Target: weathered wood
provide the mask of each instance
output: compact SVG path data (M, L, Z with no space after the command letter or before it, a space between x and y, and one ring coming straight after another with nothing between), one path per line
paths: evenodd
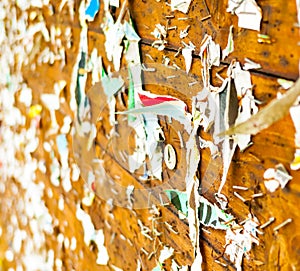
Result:
M43 180L46 188L52 191L53 197L45 195L46 204L56 222L53 235L47 237L47 245L54 250L56 256L64 259L64 270L112 270L112 265L128 270L136 270L137 260L141 260L142 270L150 270L156 266L160 249L165 245L175 248L174 259L179 265L191 265L194 259L192 244L188 236L188 225L186 220L179 220L176 208L171 205L161 206L159 195L149 195L147 188L160 184L157 180L146 183L139 180L137 174L130 174L126 165L121 163L117 156L119 149L125 149L129 152L130 135L134 133L120 121L119 130L121 137L115 138L114 145L109 144L106 136L110 129L107 118L108 112L106 108L103 112L104 119L97 124L98 132L96 146L97 155L103 159L108 176L125 187L132 183L139 192L137 198L154 204L160 210L161 218L152 223L150 209L133 210L116 206L112 207L100 197L102 192L111 187L101 186L96 189L103 189L90 207L83 206L89 213L96 228L104 230L105 242L110 258L108 267L96 265L97 249L92 244L88 247L84 244L81 224L76 217L76 208L83 196L84 179L72 183L74 189L69 193L65 193L61 187L54 187L46 175L38 172L37 177ZM144 63L162 63L163 56L170 57L170 66L174 63L185 71L185 64L182 55L174 57L177 50L182 45L178 35L180 30L190 25L189 34L185 42L192 41L196 46L190 74L201 81L201 62L198 56L200 43L206 33L212 35L215 41L225 48L230 25L234 24L234 51L221 65L212 71L212 84L218 86L222 83L214 74L227 66L234 57L241 62L247 57L261 64L262 70L251 72L255 98L262 102L261 109L275 97L280 88L276 78L283 77L295 80L298 76L298 64L300 53L296 44L299 40L298 29L293 25L296 21L296 12L295 1L257 1L263 11L262 33L269 35L275 41L271 44L258 44L257 39L257 32L238 28L236 17L226 12L227 1L206 1L211 18L201 21L208 14L203 1L193 1L188 15L177 12L171 13L165 2L131 0L129 4L130 13L141 39L141 58ZM233 158L224 191L229 200L229 211L241 222L252 212L263 224L272 216L276 217L276 222L264 230L264 235L259 236L260 246L253 246L249 259L244 259L243 270L295 270L300 267L299 246L300 237L297 227L300 220L300 216L297 210L300 190L300 171L289 171L293 178L285 189L270 193L265 189L263 182L263 174L266 169L282 162L288 169L294 154L294 128L289 115L252 138L253 145L242 153L238 149ZM72 47L66 50L66 64L61 70L60 63L39 65L32 70L30 65L23 67L23 75L34 92L33 102L40 103L39 94L44 93L52 93L54 83L62 79L67 81L67 86L62 96L67 100L56 113L60 126L64 116L69 115L74 119L74 114L69 107L71 74L77 58L80 29L78 14L79 1L75 1L76 20L71 21L67 6L58 14L59 1L54 3L54 16L44 7L43 13L47 26L55 25L64 31L69 25L72 29ZM223 255L225 241L224 232L206 228L210 233L203 231L200 240L204 263L203 270L225 270L222 266L213 260L217 259L228 266L226 270L235 270L228 257ZM183 126L174 121L170 125L161 117L160 121L166 136L166 142L173 145L178 156L176 174L165 167L163 173L164 181L174 188L181 190L185 190L185 150L181 149L177 129L183 133ZM222 167L220 159L212 160L210 150L201 150L201 161L199 168L204 196L215 203L214 195L219 186ZM106 69L111 65L106 58L104 44L105 38L100 27L104 14L102 5L101 10L93 23L89 23L88 41L90 54L93 48L97 48ZM202 83L190 90L183 83L176 86L183 91L179 91L159 85L148 85L146 80L144 88L154 93L171 95L185 101L191 112L191 98L202 89ZM169 30L167 49L161 52L151 47L154 38L151 34L156 23L166 24L167 20L164 16L174 14L174 19L170 19L169 26L178 26L177 30ZM247 199L256 193L264 193L263 197L250 200L244 203L234 196L232 185L242 185L250 189L239 193ZM77 240L77 248L73 252L57 241L59 232L71 239L74 235ZM278 224L291 217L294 221L277 233L273 232L274 225ZM142 235L138 220L151 229L150 235L153 241ZM48 129L50 117L46 109L42 114L41 124L43 129ZM34 155L47 161L49 168L49 155L40 146ZM61 196L65 201L64 211L59 210L57 203ZM54 140L55 136L47 138L41 131L40 142ZM86 91L91 87L91 77L89 73ZM169 223L178 234L171 232L165 222ZM7 190L5 197L12 198L12 192ZM51 46L42 41L39 47ZM163 234L156 237L154 228ZM190 17L185 21L179 21L179 17ZM170 261L166 261L166 269L170 270ZM201 131L202 137L211 137ZM123 100L127 101L127 95L125 91ZM119 102L116 107L124 109ZM72 137L68 136L71 148ZM150 255L142 252L143 247ZM70 160L75 161L72 152ZM125 117L118 116L119 121ZM126 62L122 59L123 67Z

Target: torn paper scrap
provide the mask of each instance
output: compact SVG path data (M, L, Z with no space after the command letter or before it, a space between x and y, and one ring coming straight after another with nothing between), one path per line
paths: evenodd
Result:
M215 43L212 39L212 37L206 34L201 42L199 55L201 59L201 61L203 68L201 74L202 72L202 78L204 83L204 87L205 87L210 90L210 68L213 66L219 66L220 64L220 58L221 52L220 45Z
M187 112L187 108L186 104L182 101L171 96L165 95L159 95L153 94L149 92L143 91L138 92L138 96L143 107L137 108L132 109L127 111L117 112L117 114L127 114L138 115L148 113L152 113L158 115L168 116L169 118L173 118L178 121L185 126L185 129L189 131L191 128L191 114Z
M234 263L237 271L242 271L242 264L244 254L248 258L248 252L251 250L253 242L254 243L259 246L259 240L257 237L257 228L259 225L258 219L249 215L249 219L246 220L245 224L237 229L233 229L229 228L226 232L226 245L225 254L229 255L230 261Z
M234 47L233 34L233 25L231 25L229 31L227 44L225 49L223 50L222 51L222 60L224 60L228 55L234 51Z
M86 19L89 21L94 21L96 15L99 10L100 6L99 0L89 0L87 4L87 6L85 11Z
M200 196L199 216L200 222L202 225L222 230L227 230L230 226L230 221L233 221L234 217L231 215L226 213L217 206L214 204L210 203L207 199L202 196Z
M295 150L294 159L291 164L290 166L292 170L299 170L300 168L300 105L295 105L297 106L292 106L290 109L290 115L293 121L295 129L295 140L294 138L295 146Z
M265 171L264 175L264 179L265 179L264 183L268 191L273 192L280 186L281 186L282 190L292 178L289 174L285 168L282 164L278 164L275 168L270 168Z
M254 0L249 0L239 1L229 0L228 5L227 12L235 13L238 17L238 26L242 28L250 29L258 31L260 31L260 25L262 17L262 13L261 9Z
M190 70L192 63L192 53L195 49L196 48L194 44L191 42L189 42L189 45L188 45L184 43L185 47L182 50L182 54L185 60L186 69L186 73L188 74Z
M164 263L164 261L171 257L173 255L174 251L175 250L171 247L164 246L162 250L160 251L159 262L160 264Z
M182 12L186 14L188 11L191 1L192 0L171 0L171 10L173 11L177 10Z
M187 217L188 211L188 202L187 193L176 190L165 190L165 192L171 202L180 213Z
M158 122L158 119L156 115L151 113L144 113L143 116L143 125L142 125L144 129L146 134L146 138L144 143L145 145L145 149L146 153L150 160L150 167L148 170L148 175L152 176L161 181L162 181L162 170L163 152L161 144L158 142L163 142L165 138L164 134Z
M167 32L165 26L164 26L160 24L156 24L155 27L154 31L150 33L155 37L155 38L160 40L161 39L166 38L167 34Z
M253 61L248 58L245 58L245 62L243 66L243 70L247 71L248 70L253 70L260 69L262 68L260 64Z
M237 124L247 121L250 117L258 112L258 108L255 103L255 99L252 93L252 85L250 72L242 70L239 62L237 62L234 67L232 71L232 75L234 79L234 82L237 94L239 100L239 104L238 115L234 123ZM241 135L235 135L234 138L235 141L238 145L241 151L244 151L250 145L251 139L250 135L245 134Z
M267 128L274 123L282 118L289 113L289 109L293 105L300 94L300 79L298 79L292 87L279 99L275 99L270 102L266 107L261 110L256 114L246 121L236 125L232 127L225 131L224 135L231 135L239 133L240 134L250 134L254 135L266 128Z

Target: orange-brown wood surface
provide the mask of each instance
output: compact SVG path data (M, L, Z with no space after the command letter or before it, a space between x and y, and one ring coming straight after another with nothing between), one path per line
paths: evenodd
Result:
M112 144L107 138L110 128L108 120L108 112L107 108L102 112L103 120L97 123L96 151L98 158L104 159L104 167L109 177L125 186L132 185L141 193L135 196L148 201L159 210L159 214L153 214L153 208L143 209L133 209L116 206L111 207L100 195L108 188L102 185L96 189L103 189L89 207L82 206L90 215L95 228L104 230L105 243L109 256L109 262L107 266L96 265L97 251L95 244L84 245L82 224L76 217L76 208L83 196L84 178L72 183L73 189L67 194L61 186L55 188L50 181L50 176L37 170L37 178L44 182L46 189L52 190L53 196L44 195L45 203L51 215L55 220L54 233L46 238L47 247L53 249L56 257L63 260L62 270L114 270L114 266L127 270L136 270L138 261L140 261L142 270L152 270L157 264L160 251L165 245L174 248L173 258L180 266L191 265L194 260L194 252L189 235L189 227L186 220L179 219L177 209L171 204L162 205L158 195L149 195L147 188L160 184L158 181L144 182L139 179L137 174L131 174L117 156L119 150L124 149L128 154L132 149L132 130L122 123L123 116L118 116L120 137L114 137ZM191 40L197 49L193 52L193 61L190 75L200 80L198 86L186 90L186 85L178 83L177 87L180 91L162 86L144 85L145 89L157 94L167 94L183 100L191 111L191 98L201 90L201 61L199 55L200 45L205 33L213 36L214 41L224 49L226 45L230 26L233 25L234 52L217 67L212 70L212 84L219 87L222 82L215 76L216 72L222 73L234 58L243 63L246 57L262 65L262 69L251 72L254 97L261 102L260 109L277 97L278 91L284 92L277 81L278 77L296 81L299 75L299 29L295 24L297 20L296 1L270 0L257 1L263 12L261 33L272 37L272 44L262 44L257 41L257 31L238 28L236 16L226 12L227 0L206 0L192 1L188 14L172 12L166 1L128 0L127 7L136 29L141 38L140 47L142 62L151 64L162 63L164 57L170 57L170 66L174 63L184 70L186 65L181 54L174 56L178 49L182 46L179 31L190 25L189 34L183 41L187 43ZM300 193L300 171L292 171L289 166L293 159L295 150L294 139L295 128L289 115L251 138L253 144L242 153L237 149L233 157L223 192L229 199L229 210L240 223L251 213L263 224L271 217L275 217L276 221L259 235L259 245L254 245L249 255L243 262L243 270L300 270L300 235L298 227L300 220L298 208ZM50 6L39 9L33 9L43 16L48 28L54 26L64 33L67 27L72 28L72 47L66 50L66 64L61 68L60 63L33 65L40 52L47 46L54 50L53 46L42 39L40 34L35 35L37 52L32 54L32 63L22 67L23 76L33 91L33 102L40 103L40 93L52 93L54 83L60 80L66 80L67 85L61 96L67 100L55 114L61 127L65 115L76 116L69 107L70 95L70 84L79 49L80 29L78 13L80 1L74 1L75 19L71 20L67 5L59 13L58 8L60 1L51 0L53 15ZM225 232L205 227L200 236L200 245L203 258L202 270L235 270L234 265L224 253L225 239ZM186 150L180 147L177 131L181 132L185 140L187 139L182 125L175 121L170 124L160 118L166 137L166 143L171 143L176 150L177 158L176 174L163 166L163 181L175 189L184 190L186 166L185 156ZM201 151L201 160L198 170L205 197L215 203L214 195L219 187L222 172L221 161L212 159L209 150L205 149ZM104 47L105 37L100 26L104 18L103 3L94 21L88 24L88 56L95 47L103 59L103 64L106 69L110 65L113 71L113 65L107 60ZM0 224L3 229L0 245L1 270L6 270L15 264L5 260L4 251L9 245L10 240L5 239L7 222L15 211L9 211L10 200L17 201L17 196L13 195L12 188L7 187L5 194L1 195L1 220ZM267 168L274 167L281 162L286 167L293 178L285 189L279 189L272 193L267 191L263 182L263 174ZM151 33L157 23L164 25L177 26L177 30L170 30L166 39L168 43L164 51L159 51L151 46L154 39ZM55 140L55 135L48 137L44 134L50 124L50 116L47 110L43 109L41 116L40 142ZM76 237L78 246L72 251L59 242L57 237L61 233L69 238ZM44 151L41 143L33 156L46 160L46 166L50 169L50 155ZM248 201L244 202L234 196L233 184L248 187L248 191L238 192ZM142 235L138 220L151 229L150 235L151 240ZM275 233L272 228L289 218L293 218L292 222ZM69 162L75 162L72 151L72 135L68 134L70 152ZM65 202L63 212L58 207L58 201L61 196ZM165 262L165 270L171 270L171 259ZM86 90L92 86L91 76L89 72ZM262 197L251 199L252 194L263 193ZM117 108L124 110L124 106L117 101ZM117 8L115 15L116 19L121 8ZM123 98L127 104L127 95L125 91ZM165 17L169 15L175 15L171 20ZM62 47L68 42L62 38ZM217 259L227 267L214 261ZM172 226L173 231L169 230L168 224ZM184 16L188 20L178 20ZM202 137L210 137L203 132ZM126 66L123 58L122 67ZM128 12L124 17L128 19Z

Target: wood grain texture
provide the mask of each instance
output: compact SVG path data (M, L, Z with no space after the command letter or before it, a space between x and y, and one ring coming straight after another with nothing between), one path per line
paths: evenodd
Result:
M53 198L45 197L45 202L52 214L58 221L53 235L47 237L47 245L64 258L64 270L112 270L112 264L126 270L136 270L137 260L141 261L143 270L150 270L156 266L160 249L165 245L175 248L174 259L179 265L191 265L194 259L192 244L188 236L188 223L184 220L180 220L174 205L161 206L159 195L148 195L147 188L158 184L157 182L143 183L122 164L116 156L118 149L127 148L132 142L132 131L120 122L121 137L115 139L113 145L109 144L106 135L110 129L107 119L108 111L104 109L102 121L97 124L97 155L102 158L108 175L115 181L125 186L132 184L138 189L144 189L137 197L148 200L159 208L161 217L153 223L148 219L153 217L149 209L133 210L116 206L112 208L102 198L96 198L91 207L85 207L97 229L104 229L105 243L110 257L109 266L105 267L96 265L97 249L92 244L88 247L84 245L82 228L75 215L76 207L83 195L83 178L73 184L73 190L69 193L64 193L62 187L54 188L48 177L39 172L38 177L44 180L45 186L53 190ZM230 25L234 25L234 51L221 65L212 71L212 84L218 86L222 83L214 74L227 66L233 58L244 63L245 56L261 64L263 69L252 73L255 98L262 102L261 109L275 97L280 89L276 79L282 77L295 80L299 75L298 65L300 54L298 29L293 25L296 21L296 10L295 1L257 1L263 11L261 33L271 36L275 41L271 44L258 44L257 39L257 32L238 28L236 16L226 13L227 0L206 0L208 10L211 18L201 21L208 14L203 0L193 1L187 16L177 12L172 13L166 3L146 0L130 0L128 8L138 33L141 37L141 60L146 63L162 63L163 56L170 57L170 66L174 63L184 70L185 66L183 56L174 57L175 53L182 44L178 36L180 30L190 25L189 35L184 41L191 41L196 45L190 74L196 78L201 78L201 64L199 56L199 46L205 34L212 35L215 41L224 49L226 45ZM300 220L298 205L300 194L300 171L289 171L293 178L285 189L270 193L265 188L263 182L263 174L266 169L282 162L289 170L289 164L293 159L294 149L294 128L291 120L288 116L252 138L253 145L244 152L236 151L230 167L224 192L229 200L229 209L239 222L245 220L249 212L257 216L261 223L265 223L272 215L276 218L276 222L264 230L264 235L259 235L260 243L251 250L249 259L244 259L243 270L297 270L300 266L299 232L297 228ZM62 79L67 81L66 91L62 94L67 102L55 113L60 125L65 115L75 116L69 107L71 74L77 57L80 31L78 16L79 1L75 1L75 20L71 21L66 7L58 14L58 1L52 1L55 11L54 16L50 16L48 9L44 8L43 13L47 26L55 25L64 31L69 25L72 29L72 47L66 50L66 65L61 69L58 62L53 65L43 64L32 70L29 65L23 69L24 77L31 88L35 91L33 101L40 103L39 94L52 92L54 83ZM236 270L227 257L223 255L225 242L224 232L207 228L210 233L203 231L200 240L203 257L203 270ZM164 166L163 176L165 182L175 189L184 190L185 163L185 149L181 149L177 129L184 134L182 125L173 120L172 125L160 118L166 137L166 142L173 145L178 156L178 162L175 174ZM205 197L214 202L214 195L217 191L222 171L221 162L217 160L212 160L209 150L202 150L199 170ZM93 23L89 23L88 41L90 54L93 48L97 48L106 69L111 63L106 59L104 44L105 38L100 27L104 14L102 5L101 10ZM157 85L149 85L145 82L145 89L154 93L171 95L184 101L191 111L191 98L202 88L202 84L192 90L186 89L186 85L178 85L181 91ZM170 19L169 26L177 26L177 30L169 31L167 49L161 52L150 46L154 39L151 33L157 23L166 24L167 20L164 16L174 14L174 19ZM57 237L60 232L69 237L75 236L78 241L76 251L71 251L58 244ZM244 203L233 195L233 185L249 186L249 191L239 192L246 200L254 194L262 192L265 196ZM138 224L138 220L151 229L152 241L142 235ZM294 221L277 233L272 232L273 227L291 217ZM46 130L49 125L50 114L43 111L41 125ZM63 213L58 208L57 203L60 196L64 198L66 207ZM49 155L41 149L35 154L49 162ZM54 136L47 139L42 132L39 140L55 140ZM224 268L213 260L217 258L228 266ZM88 74L87 91L91 86L91 75ZM178 234L170 231L165 222L169 223ZM187 21L179 21L179 17L189 17ZM166 270L170 270L170 261L166 261ZM153 226L162 235L156 236ZM49 45L42 42L40 46L42 48ZM127 101L127 95L125 91L123 100ZM211 136L200 132L203 137ZM142 253L144 248L149 254ZM101 186L97 189L109 189ZM123 108L118 102L117 107Z

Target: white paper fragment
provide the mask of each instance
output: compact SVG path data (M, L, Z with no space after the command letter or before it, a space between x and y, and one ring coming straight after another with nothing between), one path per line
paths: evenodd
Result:
M91 217L81 209L80 205L77 205L76 216L79 221L81 221L84 232L84 241L87 247L88 246L89 246L91 241L93 241L96 243L98 250L97 260L96 263L100 265L107 265L109 258L107 251L107 250L104 245L104 237L103 230L95 230L94 226L91 220Z
M186 69L186 73L188 74L190 70L192 63L192 53L195 49L195 46L190 40L189 45L185 44L184 43L185 47L182 50L182 54L185 60Z
M171 10L173 11L177 10L182 12L186 14L187 14L191 1L192 0L171 0Z
M155 37L155 38L160 40L164 38L166 38L167 34L167 32L165 26L164 26L160 24L156 24L155 27L154 31L150 33Z
M118 0L110 0L109 2L110 6L115 6L113 7L119 8L120 4L120 1Z
M19 101L23 103L26 107L30 107L30 106L32 102L32 90L30 88L26 87L24 87L20 92Z
M167 41L163 39L166 38L167 34L167 30L166 30L165 26L164 26L160 24L156 24L155 27L154 31L150 33L158 40L156 40L152 43L152 47L156 48L160 51L164 50L165 46L167 43Z
M185 29L180 31L180 36L179 34L180 39L182 39L188 36L188 31L190 27L190 25L188 25Z
M258 31L260 31L260 24L262 17L262 13L261 9L254 0L249 0L239 1L229 0L228 3L228 7L226 11L228 12L235 13L238 17L238 26L242 28L250 29Z
M294 135L295 149L294 159L292 162L290 166L292 170L299 170L300 168L300 120L300 105L295 105L297 106L292 106L290 109L290 115L293 121L295 129L295 137Z
M264 179L265 179L264 183L268 191L272 193L280 186L281 186L282 190L292 178L288 173L285 168L282 164L277 164L279 165L276 165L275 169L271 168L267 169L264 174Z
M257 227L259 226L259 222L257 218L253 216L252 218L249 213L249 217L246 221L242 228L234 229L229 228L226 232L226 245L225 254L229 255L230 259L235 265L237 271L242 271L242 264L243 256L249 257L247 253L252 249L252 242L259 246L259 241L257 237Z
M162 250L160 251L159 262L159 263L163 264L161 263L164 263L164 261L171 257L174 253L174 249L171 247L164 246Z
M211 36L210 36L206 34L201 42L199 55L201 59L202 67L203 65L202 73L202 77L204 85L204 87L208 89L208 90L211 89L210 82L210 70L212 66L219 66L220 64L220 59L221 51L220 46L213 41Z
M245 58L245 62L243 68L243 70L247 71L248 70L253 70L260 69L262 68L260 64L253 61L247 58Z
M172 260L171 269L171 271L188 271L188 266L182 266L180 267L173 258Z
M258 108L255 103L255 100L252 94L252 89L251 76L248 71L243 71L240 66L238 61L232 71L233 74L234 82L238 97L240 99L237 120L236 118L235 124L241 123L249 119L250 117L258 112ZM245 150L249 145L251 141L251 135L244 135L240 134L234 136L234 140L238 145L241 151Z
M71 126L72 120L70 116L65 116L63 120L63 125L60 130L61 133L64 134L68 134L70 130Z
M234 47L233 34L233 25L231 25L229 29L228 39L226 47L223 51L222 49L222 60L224 60L228 55L234 51Z
M95 198L95 193L92 191L87 187L85 187L84 192L84 196L82 200L82 204L86 206L91 206Z
M114 22L113 18L109 12L110 11L106 11L106 15L105 20L101 27L102 27L103 30L105 35L105 44L104 42L107 57L109 61L113 61L114 67L116 71L119 71L120 67L120 63L121 57L123 50L123 46L121 46L121 44L125 34L124 31L123 26L121 23L121 21L124 15L126 1L124 1L118 18L116 22Z
M94 242L96 243L98 250L97 258L96 263L99 265L107 265L107 264L109 260L109 256L106 248L104 245L104 235L103 230L97 230L94 238Z
M116 266L111 264L110 266L111 266L114 271L122 271L124 270Z

